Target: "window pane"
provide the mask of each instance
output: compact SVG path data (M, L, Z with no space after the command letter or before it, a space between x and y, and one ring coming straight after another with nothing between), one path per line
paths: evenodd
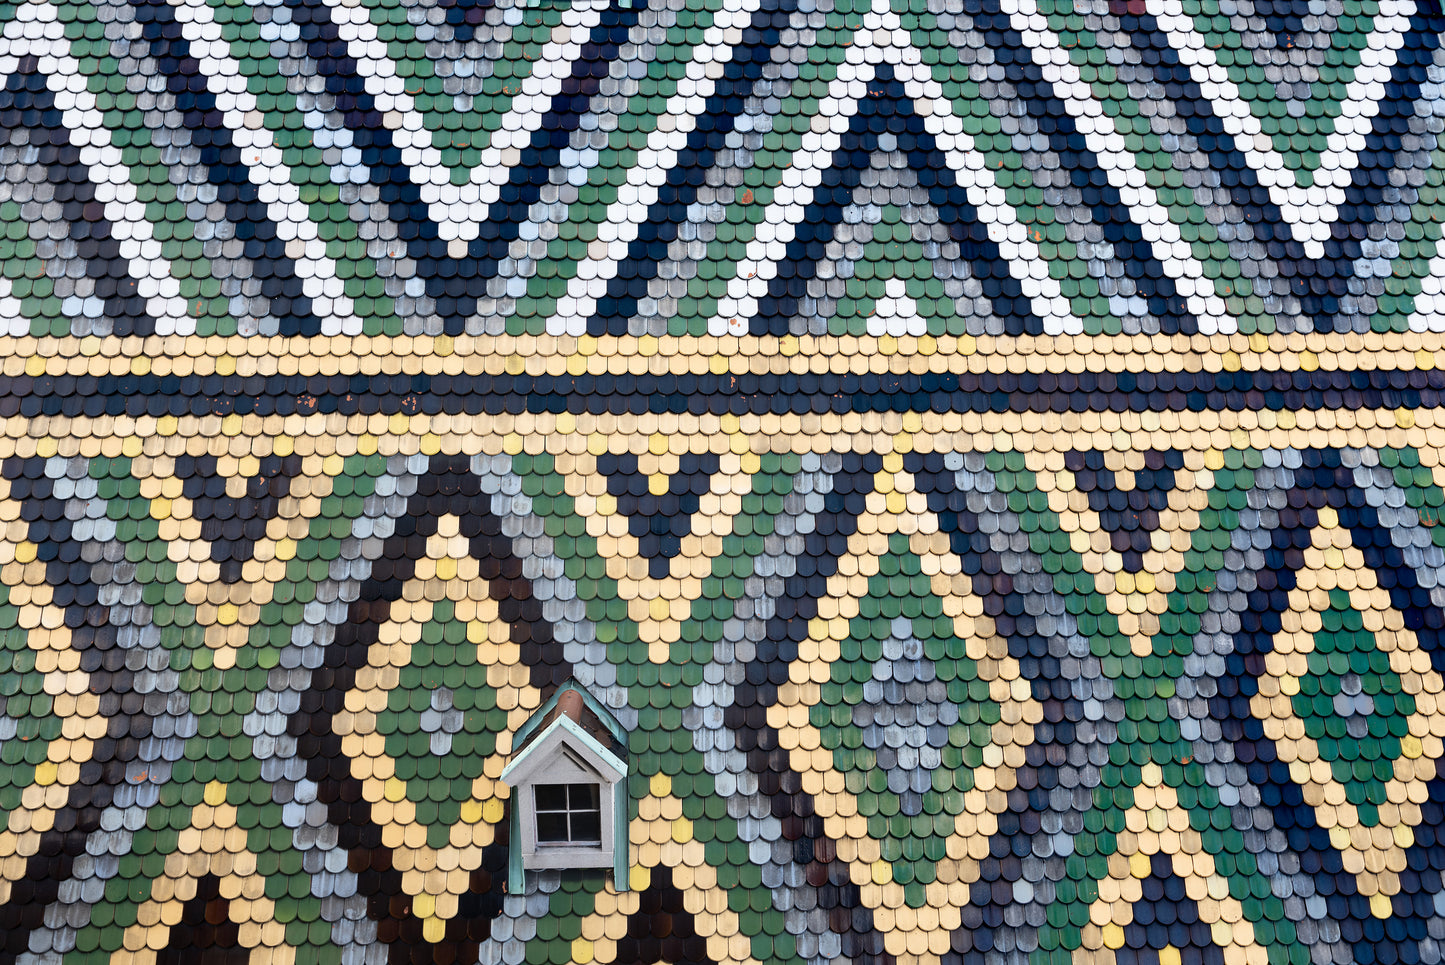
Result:
M568 841L567 815L562 811L552 813L538 813L536 817L537 825L537 839L539 843L564 843Z
M599 810L600 806L599 799L599 786L595 784L574 784L568 786L570 798L570 809L575 810Z
M567 801L568 785L547 784L535 786L535 795L536 807L538 811L562 811L567 809Z
M600 811L594 808L593 810L578 810L572 812L572 841L577 842L585 842L600 843L601 837L601 830Z

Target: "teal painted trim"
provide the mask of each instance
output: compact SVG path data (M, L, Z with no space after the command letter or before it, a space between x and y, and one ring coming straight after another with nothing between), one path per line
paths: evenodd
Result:
M614 889L619 892L630 891L630 852L629 832L630 805L627 783L628 765L569 718L563 717L555 721L508 764L499 779L508 784L510 776L528 759L535 748L546 742L552 731L561 726L611 766L622 777L613 783ZM569 678L528 719L514 734L513 746L527 742L553 709L564 691L570 689L579 693L588 709L592 711L617 741L626 746L629 734L607 708L574 678ZM512 819L509 823L508 894L525 894L526 873L522 863L522 845L519 819L523 810L514 795L512 799Z
M598 701L586 688L574 683L571 687L581 695L586 705L603 723L615 739L626 746L628 738L628 733L607 708ZM564 688L559 688L559 693Z
M618 775L618 782L626 779L628 771L626 763L608 748L602 745L599 741L570 718L562 717L555 723L566 729L569 733L602 758ZM527 757L527 751L524 751L522 756Z
M629 804L627 796L627 782L624 778L613 787L614 797L614 890L619 893L630 891L629 813Z
M516 732L513 737L513 746L517 746L525 742L555 706L557 699L557 695L552 696L538 710L534 712Z
M520 829L520 817L522 809L516 806L515 796L512 800L512 819L509 823L508 884L507 891L509 895L520 895L525 893L525 873L522 861L522 847Z

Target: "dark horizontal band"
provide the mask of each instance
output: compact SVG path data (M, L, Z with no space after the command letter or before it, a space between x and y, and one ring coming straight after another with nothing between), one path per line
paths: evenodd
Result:
M875 411L1006 412L1321 410L1437 407L1445 400L1445 370L1322 371L1313 372L953 374L614 376L407 375L387 376L20 376L9 380L0 399L0 418L50 416L347 413L491 414L533 412L744 414Z

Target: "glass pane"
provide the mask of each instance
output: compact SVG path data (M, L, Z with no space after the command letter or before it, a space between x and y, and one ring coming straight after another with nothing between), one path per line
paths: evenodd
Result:
M589 842L596 843L601 841L601 829L600 812L595 808L591 810L577 810L572 812L572 841L577 842Z
M598 810L600 806L599 799L599 786L595 784L574 784L568 786L570 810Z
M568 785L552 785L536 785L535 790L536 807L538 811L564 811L567 807L567 801Z
M553 813L540 813L536 814L537 828L537 839L539 843L564 843L568 841L567 823L567 815L561 811Z

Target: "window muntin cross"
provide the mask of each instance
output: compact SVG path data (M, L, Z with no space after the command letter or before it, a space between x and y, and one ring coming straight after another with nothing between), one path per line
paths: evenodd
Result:
M600 843L602 830L602 811L599 785L590 783L540 784L535 786L536 841L539 846L558 845L595 845Z

